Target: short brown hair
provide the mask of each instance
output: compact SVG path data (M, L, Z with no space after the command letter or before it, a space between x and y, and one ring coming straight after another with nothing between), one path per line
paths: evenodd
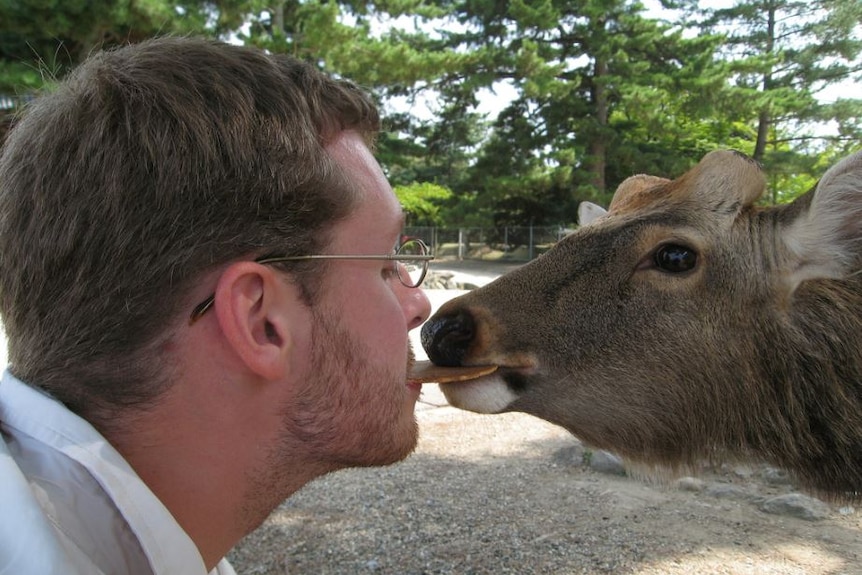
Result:
M323 147L342 130L357 129L370 144L379 128L378 111L367 95L349 82L331 78L309 64L287 56L267 54L259 50L196 38L160 38L94 55L52 91L35 102L11 130L0 158L0 308L8 338L11 369L17 376L48 391L78 413L153 400L166 386L159 367L159 346L166 340L166 327L182 312L196 281L207 271L237 258L274 252L290 255L315 252L328 242L327 231L352 210L353 194Z

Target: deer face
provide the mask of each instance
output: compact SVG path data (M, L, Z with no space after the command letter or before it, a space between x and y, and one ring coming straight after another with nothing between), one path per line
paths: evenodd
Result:
M453 406L484 413L523 411L561 425L593 445L642 459L675 461L695 443L730 442L728 428L745 429L747 408L763 402L772 391L758 388L765 363L777 342L773 337L789 319L800 285L811 279L846 276L858 251L859 223L824 202L811 206L811 196L783 209L760 209L753 205L765 186L757 164L733 152L713 152L677 181L637 175L621 184L607 213L582 226L541 257L486 286L446 303L422 328L422 341L431 361L443 365L500 365L496 373L475 381L441 386ZM844 169L859 170L860 156Z

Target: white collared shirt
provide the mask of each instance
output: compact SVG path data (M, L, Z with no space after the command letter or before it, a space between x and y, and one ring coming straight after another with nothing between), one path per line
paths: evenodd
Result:
M0 575L106 574L205 575L206 569L197 547L164 506L116 450L87 422L47 395L24 384L6 371L0 383ZM236 575L233 569L224 558L210 575Z

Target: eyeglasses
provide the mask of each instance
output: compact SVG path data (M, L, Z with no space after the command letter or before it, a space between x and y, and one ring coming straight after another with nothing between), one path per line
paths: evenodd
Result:
M405 287L416 288L421 285L428 271L429 263L435 256L428 253L430 248L420 239L411 239L403 243L394 254L382 255L332 255L328 254L296 256L280 256L260 258L253 261L260 264L272 264L293 261L320 260L380 260L395 261L399 263L396 267L396 273L399 280ZM203 301L192 310L189 321L190 325L194 323L212 307L215 295L211 294L208 298Z

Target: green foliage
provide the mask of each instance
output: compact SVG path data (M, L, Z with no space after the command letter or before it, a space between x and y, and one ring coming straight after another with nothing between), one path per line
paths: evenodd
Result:
M858 81L862 65L862 4L857 0L740 0L728 9L703 11L695 0L661 0L669 11L657 16L635 0L375 0L371 2L297 0L0 0L0 95L29 95L47 87L94 50L165 34L197 34L225 38L304 58L335 74L348 77L372 91L386 112L376 152L413 225L571 224L577 204L584 199L607 205L617 184L635 172L677 177L713 148L733 148L754 156L763 163L769 179L768 202L785 202L809 189L828 165L859 146L862 139L862 101L851 88L826 101L819 96L840 81ZM495 116L486 117L477 110L493 90L505 84L516 92ZM426 102L427 113L418 117L405 109L402 102ZM0 109L0 139L5 123Z
M395 187L394 191L398 199L407 215L407 225L418 226L436 226L444 223L440 218L441 204L452 197L452 192L445 187L430 183L414 183Z
M93 51L138 41L158 35L195 33L223 37L242 25L246 13L255 3L250 1L206 0L175 1L171 0L0 0L0 92L22 92L38 90L44 82L61 77Z
M783 143L793 142L800 151L816 153L837 140L858 143L862 123L862 99L847 99L836 105L821 101L817 95L836 83L848 80L861 69L862 37L862 4L857 0L749 0L708 14L703 23L704 27L723 32L727 37L720 50L731 73L730 80L721 91L725 106L718 110L721 114L743 119L757 127L757 136L752 156L769 167L768 148L781 148ZM838 128L837 133L820 138L812 128L825 122L833 122Z
M463 51L480 45L488 59L484 67L496 69L496 80L511 79L520 96L499 116L471 171L471 189L511 217L532 217L536 223L552 223L545 218L558 218L583 199L606 200L612 187L635 170L665 174L687 165L718 145L713 139L693 145L692 128L702 137L714 123L698 94L726 82L726 72L715 64L712 57L719 38L706 35L687 39L680 30L644 16L641 4L617 0L581 0L577 2L469 2L455 6L459 21L471 23L478 31L447 34L447 45ZM529 195L541 203L553 196L559 209L535 209L524 199Z

